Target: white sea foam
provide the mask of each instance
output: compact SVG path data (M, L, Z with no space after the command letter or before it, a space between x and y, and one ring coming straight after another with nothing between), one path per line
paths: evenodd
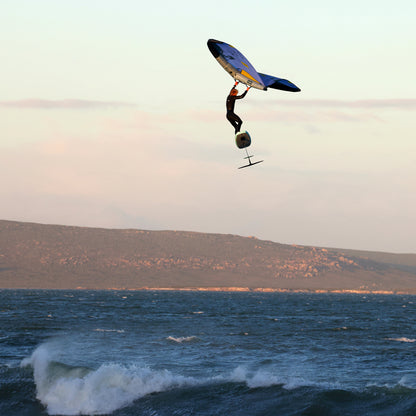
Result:
M278 379L278 377L265 371L259 370L254 373L250 373L244 366L239 366L231 372L230 381L238 382L242 382L246 383L249 388L268 387L274 385L284 384L282 380Z
M176 337L168 336L166 339L170 341L177 342L175 343L191 342L199 340L197 339L199 338L195 336L181 337Z
M415 389L416 387L416 374L408 373L401 378L398 384L401 386L411 389Z
M59 414L64 415L91 415L106 414L125 406L150 393L159 392L187 385L199 384L193 378L174 375L166 370L157 371L144 367L134 365L126 366L118 364L105 364L94 370L83 367L75 367L66 365L54 360L53 348L49 348L48 344L43 344L35 350L32 356L22 361L21 366L33 366L38 399L46 406L47 412L51 415Z
M276 386L280 385L284 388L288 390L294 389L299 387L315 385L316 386L328 388L339 387L332 383L320 383L312 382L300 376L293 375L287 376L276 374L272 369L271 371L262 369L257 370L253 372L248 371L244 366L239 366L233 370L228 381L244 383L250 388L256 388Z
M110 329L105 329L97 328L93 330L96 332L111 332L122 333L126 332L124 330Z
M400 337L398 338L387 338L387 340L401 342L412 343L416 342L416 339L411 339L404 337Z
M405 375L396 383L391 382L391 383L370 382L366 384L366 387L373 388L385 388L391 390L397 389L403 387L409 389L415 390L416 388L416 375L411 373L414 371L412 371Z

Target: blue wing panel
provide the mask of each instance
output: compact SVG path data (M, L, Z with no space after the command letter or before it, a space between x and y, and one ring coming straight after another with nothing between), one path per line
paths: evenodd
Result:
M222 52L222 56L237 69L239 73L246 73L257 82L261 84L262 82L260 76L252 65L237 49L230 45L225 43L223 43L218 45Z
M260 76L266 88L272 88L287 91L293 92L297 92L301 91L297 86L288 80L279 78L265 74L259 73Z
M265 87L260 76L252 65L244 55L235 48L227 43L211 39L208 42L208 47L213 55L224 68L228 72L236 79L249 85L255 86L257 88L264 89Z

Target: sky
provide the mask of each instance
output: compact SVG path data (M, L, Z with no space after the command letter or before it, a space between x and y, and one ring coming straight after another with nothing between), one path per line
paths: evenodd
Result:
M349 1L309 0L210 1L76 0L2 0L0 7L1 70L0 87L0 219L93 227L179 230L252 236L281 243L379 251L416 253L416 35L414 0L353 0ZM205 42L212 37L236 46L259 71L290 80L302 89L301 93L251 89L244 100L237 101L236 110L253 139L249 152L264 163L239 171L245 152L235 146L233 128L225 118L225 100L234 81L212 57Z

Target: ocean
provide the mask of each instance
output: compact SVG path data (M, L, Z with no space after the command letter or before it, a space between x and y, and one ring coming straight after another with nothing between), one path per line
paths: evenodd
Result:
M416 296L403 295L321 294L291 293L144 291L82 291L0 290L0 416L72 415L133 415L137 416L210 415L343 415L416 415Z

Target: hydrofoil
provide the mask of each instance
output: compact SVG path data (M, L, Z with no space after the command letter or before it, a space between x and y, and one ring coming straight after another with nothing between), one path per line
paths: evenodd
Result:
M243 158L248 160L248 164L245 165L238 168L240 169L248 167L253 166L262 162L263 162L263 160L252 162L251 158L255 156L249 154L247 150L247 149L251 144L251 138L248 132L244 131L245 132L238 132L235 137L237 147L241 149L245 149L247 157Z

